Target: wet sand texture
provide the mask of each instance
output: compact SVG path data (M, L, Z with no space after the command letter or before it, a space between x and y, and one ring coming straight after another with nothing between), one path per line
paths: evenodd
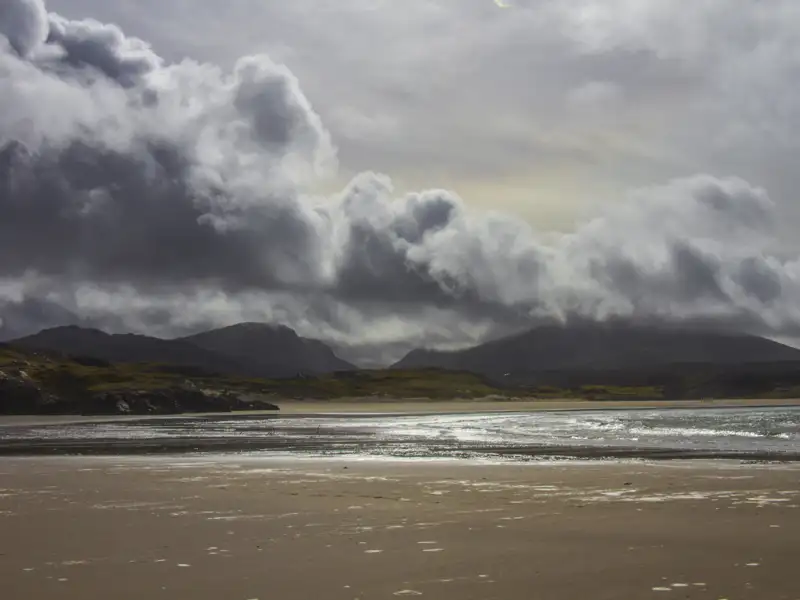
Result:
M0 576L3 600L172 598L266 600L418 598L482 600L665 598L797 600L800 594L797 572L800 525L800 472L796 465L769 466L728 463L559 463L536 465L479 465L463 462L417 463L150 457L126 458L6 458L0 465Z

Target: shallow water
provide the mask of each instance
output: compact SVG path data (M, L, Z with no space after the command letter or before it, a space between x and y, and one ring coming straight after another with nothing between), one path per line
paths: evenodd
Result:
M136 421L0 428L0 441L18 443L27 441L90 446L96 444L135 446L137 442L197 442L195 450L212 443L217 451L229 442L232 449L257 449L308 454L351 454L397 456L466 456L478 453L529 454L560 450L567 456L580 449L599 456L614 449L632 455L671 452L681 455L733 455L786 458L800 455L800 407L774 408L668 409L571 411L432 415L332 415L308 417L238 417L148 419Z

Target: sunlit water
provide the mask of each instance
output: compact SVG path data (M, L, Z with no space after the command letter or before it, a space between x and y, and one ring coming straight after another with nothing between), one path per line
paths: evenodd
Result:
M314 417L261 417L177 418L104 423L0 428L0 440L48 440L52 442L124 444L130 446L135 442L154 441L198 440L197 449L203 449L205 443L214 442L217 451L221 442L229 441L232 449L257 449L308 454L351 454L397 456L465 456L478 453L524 454L538 451L560 449L569 454L581 449L600 454L610 450L641 451L643 455L671 451L683 454L733 454L783 457L800 456L800 407L782 408L673 409L617 410L441 415L333 415Z

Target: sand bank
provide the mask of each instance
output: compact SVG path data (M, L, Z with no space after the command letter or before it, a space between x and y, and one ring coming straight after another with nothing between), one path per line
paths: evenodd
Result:
M747 598L762 600L797 598L796 553L800 524L798 468L724 463L562 463L500 466L453 462L270 460L207 456L202 458L52 458L6 459L0 465L0 580L7 600L186 598L198 599L367 600L383 598L490 599Z

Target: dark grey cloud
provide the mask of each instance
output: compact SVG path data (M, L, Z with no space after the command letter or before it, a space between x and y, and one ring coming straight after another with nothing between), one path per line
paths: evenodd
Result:
M165 61L144 41L126 36L117 26L41 13L39 3L10 0L0 12L0 33L12 42L0 54L0 87L5 107L0 119L0 315L28 324L37 313L44 326L53 320L31 307L56 306L86 322L169 335L242 320L276 320L350 348L353 355L381 346L463 344L542 321L571 318L714 322L772 334L799 324L800 260L776 253L773 240L778 213L766 191L739 178L693 175L638 191L567 234L542 233L510 214L471 210L454 192L439 189L398 195L387 176L361 172L339 193L324 197L316 191L336 173L337 153L329 134L291 70L263 56L242 57L229 69L194 61ZM578 96L583 103L614 92L609 86L594 86Z
M83 321L78 315L66 309L58 303L49 302L30 297L24 297L15 302L5 301L0 304L2 315L0 319L0 341L10 340L37 332L43 328L67 325L80 325Z
M230 287L251 286L269 288L280 284L280 269L284 267L301 274L312 267L306 261L314 241L304 221L292 213L292 207L278 204L268 210L224 210L210 206L212 199L189 188L189 167L174 149L145 145L134 154L120 154L76 142L59 149L41 148L34 154L20 144L9 143L0 157L0 203L4 218L0 221L1 273L18 276L31 269L49 276L69 274L78 279L143 283L207 281ZM246 225L234 222L246 218Z

